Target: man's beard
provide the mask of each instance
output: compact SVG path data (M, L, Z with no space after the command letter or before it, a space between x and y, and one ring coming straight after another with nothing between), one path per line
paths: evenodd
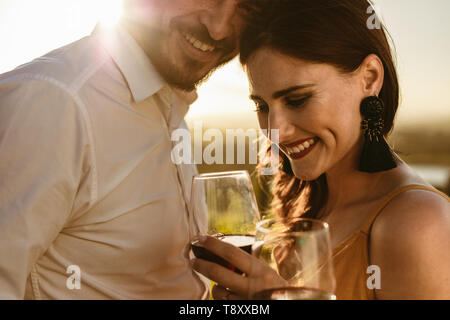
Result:
M150 58L153 65L168 84L182 90L191 91L195 89L210 78L210 77L216 70L224 65L234 58L235 54L234 47L229 41L221 41L218 50L222 51L222 55L215 64L213 64L210 69L199 75L199 70L205 70L205 62L196 61L187 56L183 56L183 61L174 62L169 58L173 55L170 52L166 53L163 50L163 44L170 38L170 34L153 28L152 33L151 49L146 53ZM205 38L206 30L202 30ZM208 63L212 64L212 61Z
M155 59L155 67L167 83L179 89L186 91L191 91L196 89L202 84L208 80L215 71L230 61L233 57L230 57L220 62L205 74L199 76L194 74L201 68L204 68L204 65L195 61L189 61L184 64L182 68L173 65L166 59Z
M157 70L163 78L168 84L185 91L192 91L208 80L215 71L230 61L234 56L229 55L221 60L214 66L204 74L198 74L198 70L206 68L205 67L204 63L185 58L183 65L174 65L169 58L164 55L159 48L151 52L151 60Z

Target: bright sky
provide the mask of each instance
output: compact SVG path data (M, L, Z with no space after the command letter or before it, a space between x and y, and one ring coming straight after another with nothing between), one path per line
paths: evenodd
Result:
M399 120L405 123L412 123L426 119L430 121L446 119L450 122L450 38L450 0L377 0L376 2L396 44L401 85L403 97ZM119 15L120 0L0 0L0 73L10 70L17 66L60 46L67 44L89 34L99 18L111 23ZM235 61L214 74L212 78L199 89L199 99L191 108L188 118L192 120L205 115L222 119L224 114L232 115L235 120L246 121L247 126L256 118L251 111L251 104L248 99L247 80L238 63Z

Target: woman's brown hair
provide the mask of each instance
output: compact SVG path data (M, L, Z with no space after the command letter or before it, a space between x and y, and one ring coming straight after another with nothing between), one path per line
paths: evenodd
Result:
M387 136L392 129L399 101L399 88L397 75L386 30L374 13L372 4L367 0L249 0L258 13L248 18L248 25L242 36L240 46L240 60L244 66L255 51L262 48L269 48L283 54L310 62L331 64L344 73L354 72L368 55L375 54L381 59L384 67L384 83L379 96L385 103L383 136ZM325 173L314 181L301 181L293 175L288 158L280 152L281 169L274 177L272 183L272 208L279 217L304 216L312 218L320 218L320 212L327 199L327 185ZM268 145L266 160L262 160L258 168L265 166L273 146Z

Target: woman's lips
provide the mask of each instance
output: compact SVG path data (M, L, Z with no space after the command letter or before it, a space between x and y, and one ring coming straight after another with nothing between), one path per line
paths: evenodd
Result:
M311 152L314 148L318 141L318 139L316 138L310 138L306 139L303 139L293 143L287 144L289 145L284 145L284 149L290 158L295 159L299 159L304 157Z
M288 144L284 144L282 145L288 148L296 147L297 146L307 141L313 139L311 140L315 140L315 138L314 137L310 137L310 138L299 140L295 142Z

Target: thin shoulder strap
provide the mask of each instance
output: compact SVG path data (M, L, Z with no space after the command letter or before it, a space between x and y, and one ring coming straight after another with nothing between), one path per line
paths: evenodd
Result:
M379 207L374 213L366 222L360 230L368 234L370 231L371 227L375 220L382 211L387 205L390 201L402 193L411 190L423 190L432 192L440 195L449 201L450 199L446 194L435 189L431 187L422 185L412 184L413 185L408 185L400 188L394 191L387 196Z

